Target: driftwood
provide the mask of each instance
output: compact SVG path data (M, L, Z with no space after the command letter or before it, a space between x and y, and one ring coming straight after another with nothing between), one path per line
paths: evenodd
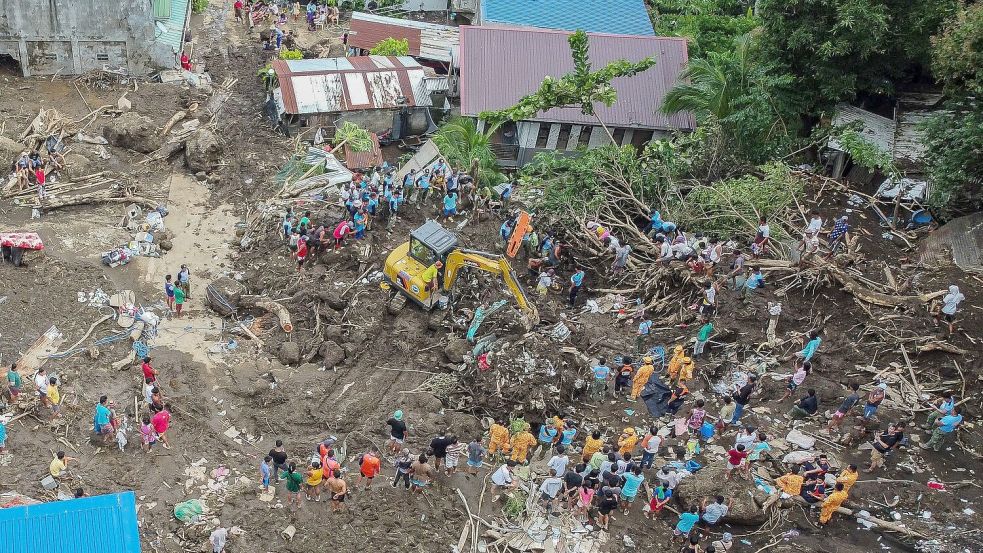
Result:
M161 136L167 135L175 124L183 119L187 116L187 112L182 110L175 113L166 123L161 131Z
M161 204L158 201L140 196L132 195L127 195L119 196L118 192L110 190L103 190L90 193L46 199L42 204L39 203L29 207L37 208L46 211L74 206L104 203L123 203L128 204L132 203L140 205L149 209L155 209Z
M935 351L941 351L958 355L964 355L968 353L968 351L946 342L933 341L922 345L918 346L917 351L920 353Z
M289 311L281 304L271 300L266 299L261 296L249 296L245 295L240 298L239 306L254 307L266 310L268 312L273 314L278 318L281 328L286 332L292 332L293 328Z
M928 537L913 529L898 524L894 522L867 515L862 514L858 511L843 507L836 508L837 513L857 518L872 523L876 527L880 529L899 533L922 539L929 539ZM811 506L801 496L793 496L790 498L805 506Z

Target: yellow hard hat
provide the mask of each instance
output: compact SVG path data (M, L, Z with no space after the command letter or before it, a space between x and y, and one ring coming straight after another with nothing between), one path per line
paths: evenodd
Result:
M651 356L646 356L643 358L643 362L649 364L653 362L653 360Z
M683 350L683 346L681 345L677 345L676 344L674 352L681 353Z

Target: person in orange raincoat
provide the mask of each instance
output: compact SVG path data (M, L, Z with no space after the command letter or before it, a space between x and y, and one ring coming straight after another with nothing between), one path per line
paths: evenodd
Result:
M854 464L850 464L847 468L843 469L836 478L836 483L843 483L843 491L848 493L857 480L859 475L857 466Z
M585 463L589 462L590 458L603 447L602 432L596 429L591 435L586 438L582 453L582 458Z
M529 448L537 443L536 439L529 431L522 431L515 436L512 441L512 452L511 459L518 463L525 463L527 459Z
M487 451L490 456L500 451L503 453L508 452L510 448L510 434L508 428L504 426L503 421L497 419L489 428L490 439Z
M649 380L655 369L650 356L643 357L643 363L639 368L635 375L632 385L631 394L631 400L636 400Z
M841 482L835 485L833 493L826 497L822 504L819 520L820 524L825 524L829 522L833 514L842 504L847 498L848 494L844 489L844 484Z
M667 366L667 370L670 382L675 381L682 365L682 361L685 356L683 346L681 345L675 345L674 352Z
M694 376L695 364L691 357L686 356L682 358L678 374L679 381L684 382L691 380Z
M634 453L635 447L639 440L636 432L633 427L626 427L619 438L617 444L619 448L619 453L623 456L627 453Z

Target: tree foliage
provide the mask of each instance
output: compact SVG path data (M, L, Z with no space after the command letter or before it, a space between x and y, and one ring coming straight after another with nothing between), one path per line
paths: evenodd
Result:
M947 23L942 32L934 39L933 67L936 78L944 85L947 93L958 96L966 94L983 95L983 40L983 4L976 3L961 11Z
M758 19L752 15L746 3L735 0L647 0L657 36L684 36L688 39L690 59L706 57L713 53L724 53L730 51L735 38L752 32L759 24Z
M372 147L372 141L370 133L365 129L354 123L349 121L344 121L336 130L332 141L336 149L341 147L346 144L353 150L359 152L369 151Z
M448 121L441 126L433 138L434 142L445 159L454 167L466 167L480 185L496 184L504 179L499 170L495 156L491 148L489 135L478 131L474 119L457 117Z
M373 55L390 56L405 56L409 55L409 43L407 39L398 39L390 37L381 41L369 51Z
M537 91L522 98L512 107L496 111L482 112L479 117L489 123L493 130L506 121L518 121L531 118L540 113L554 108L579 105L583 114L596 117L595 102L610 106L617 100L617 92L611 84L612 79L623 77L631 77L654 66L657 60L650 57L637 62L620 59L612 62L594 72L589 56L589 42L586 32L578 31L569 36L568 40L574 62L574 71L559 78L546 77Z

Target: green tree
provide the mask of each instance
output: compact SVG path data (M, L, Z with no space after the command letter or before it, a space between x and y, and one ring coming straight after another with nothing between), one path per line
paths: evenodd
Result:
M688 38L690 59L707 57L712 53L724 53L730 51L735 38L753 31L759 24L758 19L749 13L748 3L737 0L648 0L649 9L657 36L676 36Z
M479 132L473 119L458 117L443 124L438 130L433 139L444 158L454 167L469 167L469 173L476 181L476 185L482 185L492 183L502 179L497 163L496 157L491 148L490 134Z
M579 105L584 115L594 116L607 133L611 142L615 142L612 134L595 110L595 103L599 102L610 107L617 99L617 92L610 82L614 79L621 77L631 77L654 66L657 60L650 57L634 63L623 59L614 61L597 71L593 71L589 56L589 41L586 33L579 29L568 38L574 63L574 71L559 78L546 77L537 91L520 99L514 106L501 110L480 113L479 117L490 124L489 134L507 120L518 121L531 118L539 113L553 108Z
M398 39L390 37L383 40L370 50L370 54L374 55L389 56L407 56L409 53L409 44L407 39Z
M353 150L359 152L369 151L372 147L372 140L369 132L365 129L354 123L345 120L336 130L332 142L336 150L347 144Z
M957 96L968 94L983 95L983 30L983 4L976 3L961 11L950 20L939 35L933 39L934 50L933 69L937 80L943 84L947 93Z

